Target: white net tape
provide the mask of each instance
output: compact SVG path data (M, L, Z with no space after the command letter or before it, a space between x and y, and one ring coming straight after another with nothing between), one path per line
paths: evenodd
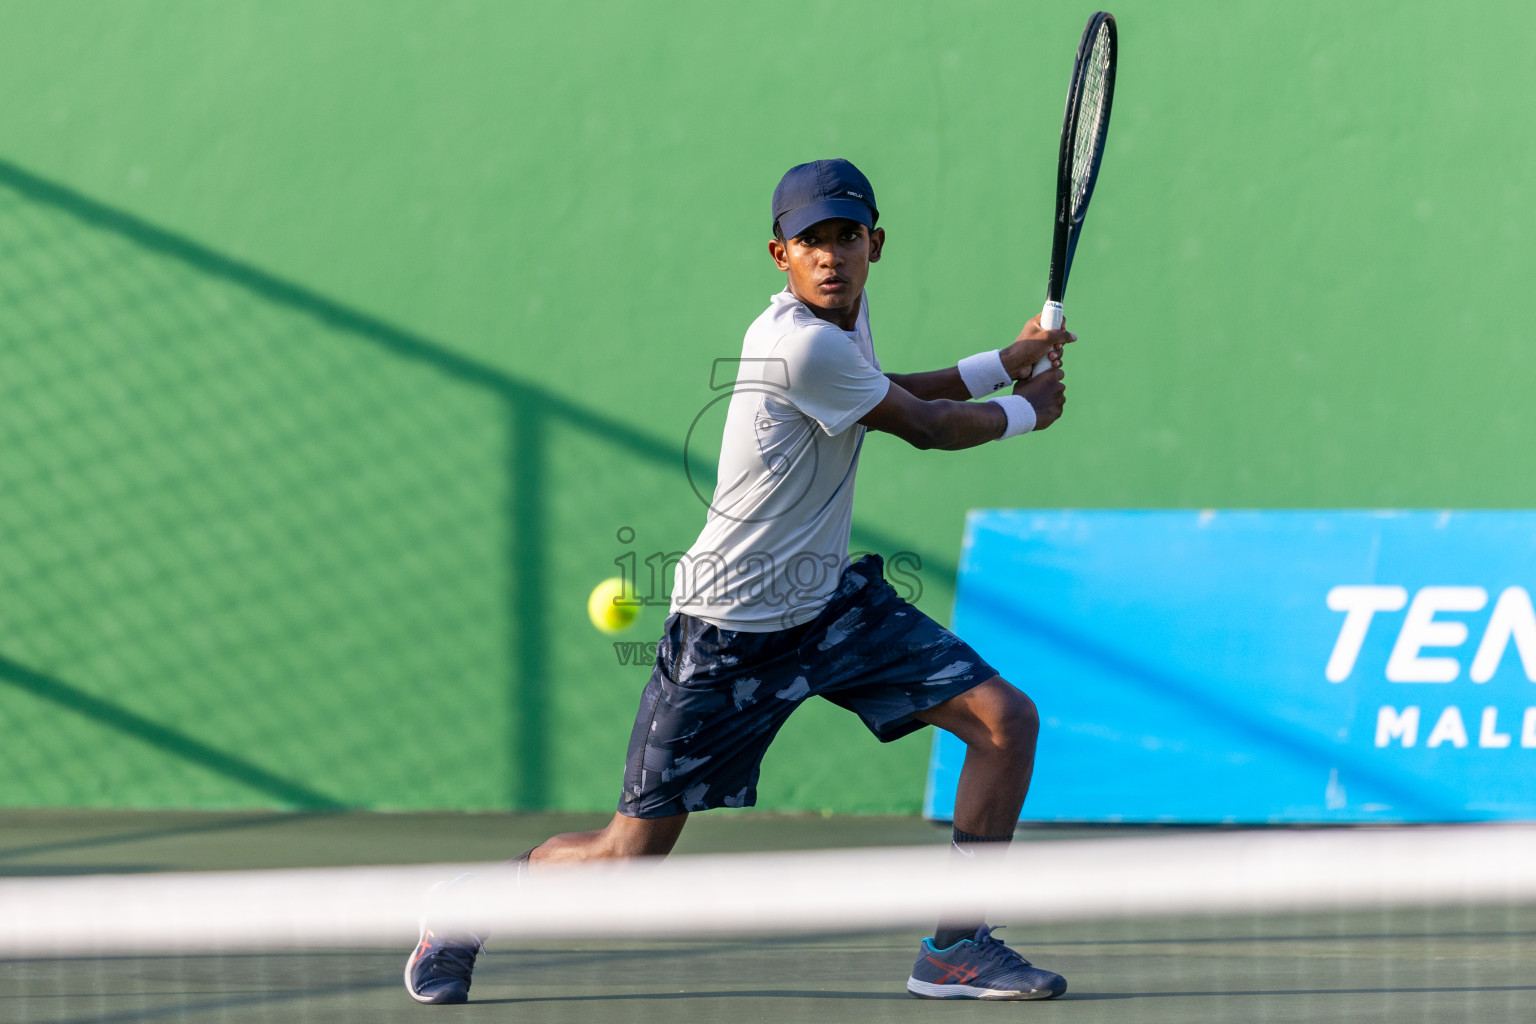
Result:
M123 952L263 946L397 945L413 942L426 888L468 870L476 874L470 883L448 887L432 906L434 928L515 937L794 933L931 926L941 912L984 907L990 919L1019 923L1178 915L1265 913L1355 908L1536 904L1536 826L1461 826L1370 830L1271 831L1019 843L1009 855L956 866L942 847L747 855L717 855L543 869L522 880L499 864L97 876L0 882L0 954Z

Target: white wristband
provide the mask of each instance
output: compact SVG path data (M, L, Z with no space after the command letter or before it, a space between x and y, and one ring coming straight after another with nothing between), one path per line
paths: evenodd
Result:
M1007 417L1007 426L1002 436L1005 439L1029 432L1036 426L1036 413L1029 401L1021 395L1010 395L988 399L1003 408Z
M972 398L982 398L1011 385L1012 380L1003 364L999 350L991 350L966 357L958 362L958 370Z

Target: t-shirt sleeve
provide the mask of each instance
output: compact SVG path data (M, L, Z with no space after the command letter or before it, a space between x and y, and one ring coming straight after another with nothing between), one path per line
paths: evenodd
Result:
M860 353L852 340L834 327L800 327L783 337L775 348L775 355L784 358L788 383L784 397L804 414L816 420L828 435L837 435L854 424L884 398L889 388L889 380Z

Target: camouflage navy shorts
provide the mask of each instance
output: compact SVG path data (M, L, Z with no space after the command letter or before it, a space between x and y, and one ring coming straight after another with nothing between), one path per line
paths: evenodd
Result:
M644 690L629 746L620 812L630 817L655 818L725 806L754 805L761 760L780 727L802 702L817 695L857 714L880 741L888 742L924 727L914 716L992 677L997 672L959 638L901 598L883 577L883 560L871 554L846 568L827 607L812 621L780 632L748 632L723 629L679 612L668 618L649 682Z

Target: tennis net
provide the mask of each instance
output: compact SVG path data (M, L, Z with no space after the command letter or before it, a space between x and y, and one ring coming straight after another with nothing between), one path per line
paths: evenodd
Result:
M956 863L942 846L699 856L536 870L525 878L497 863L37 878L0 881L0 965L13 1020L387 1020L423 1012L400 992L400 966L416 940L427 887L469 873L473 881L441 889L430 906L434 929L471 929L491 938L471 998L494 1006L518 1001L518 1019L721 1019L720 1014L793 1006L821 1019L889 1019L917 941L941 914L983 913L1038 963L1068 975L1074 1020L1127 1019L1118 1000L1140 1000L1150 1019L1230 1019L1233 1014L1306 1020L1400 1019L1526 1019L1536 991L1536 827L1461 826L1393 829L1262 830L1020 842L1004 857Z

